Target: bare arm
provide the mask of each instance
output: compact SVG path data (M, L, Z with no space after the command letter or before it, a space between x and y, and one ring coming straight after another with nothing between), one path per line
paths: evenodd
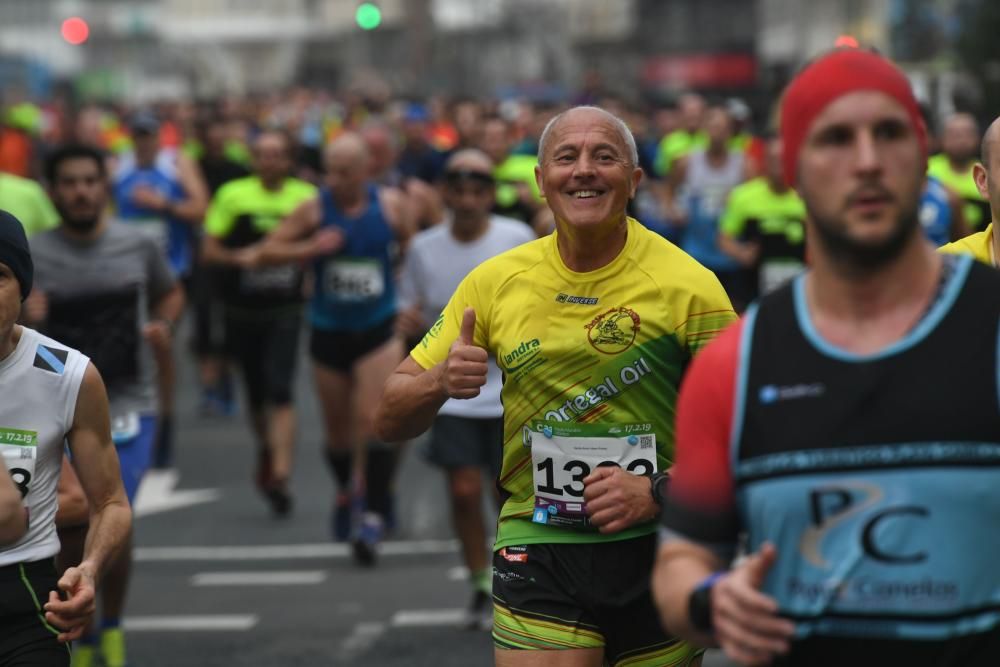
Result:
M663 543L660 547L653 573L653 595L661 616L661 622L670 629L672 634L682 637L702 646L715 646L714 639L699 632L692 627L688 614L688 600L691 593L699 583L712 573L725 567L720 559L707 549L693 543L677 540L672 540Z
M101 376L92 364L88 364L78 396L73 424L66 437L73 455L73 463L90 507L90 528L87 535L83 560L78 566L67 569L57 584L69 597L63 602L53 590L45 607L47 621L64 630L58 637L61 642L73 640L82 634L84 625L94 609L94 591L101 576L129 539L132 515L120 475L118 459L111 437L108 399Z
M170 343L173 335L173 328L183 312L185 301L185 295L180 283L175 283L173 287L157 300L152 307L150 320L145 326L143 331L146 338L157 353L157 363L163 363L164 358L169 359L172 351Z
M412 438L429 429L439 409L449 397L441 384L441 375L444 369L444 363L425 370L411 356L407 356L385 383L382 397L376 413L375 426L379 438L388 442L400 441Z
M28 518L26 510L22 503L22 498L20 490L15 484L5 465L0 472L0 545L11 544L22 538L27 531L28 523Z
M412 438L428 429L442 404L449 398L468 399L479 395L480 389L486 382L488 367L488 352L473 344L476 316L474 309L470 307L464 311L459 335L451 347L445 361L425 370L410 355L403 361L385 383L381 400L376 411L375 428L377 436L384 441L391 442Z
M89 503L79 480L69 460L64 454L63 458L58 487L58 509L56 517L56 524L58 529L87 525L89 514Z
M338 232L331 230L331 238L322 237L317 232L321 219L321 211L319 197L304 202L261 242L255 245L252 263L258 265L277 265L308 261L320 255L332 252L339 248L343 241L342 235ZM337 241L336 247L332 247L329 241Z
M707 636L692 626L688 606L691 594L707 576L724 568L724 563L705 547L681 540L672 540L661 545L653 577L653 594L664 624L673 634L703 646L719 645L729 658L742 665L768 665L778 656L788 652L795 629L792 622L779 616L777 601L760 590L768 572L775 562L777 553L773 545L765 544L757 551L741 560L733 569L721 575L711 587L708 600L714 637Z
M202 237L201 250L201 259L208 264L231 266L241 266L243 263L243 256L245 253L245 248L237 248L239 249L228 248L221 243L218 238L207 233Z
M393 231L401 247L405 248L410 238L417 232L417 217L416 213L420 203L416 198L398 189L392 188L381 188L379 196L389 224Z
M178 176L186 198L170 207L170 214L193 225L201 225L208 205L208 190L198 165L186 155L178 154L177 159Z
M724 252L745 267L751 267L757 262L760 252L760 246L756 243L740 241L721 231L717 236L719 248Z

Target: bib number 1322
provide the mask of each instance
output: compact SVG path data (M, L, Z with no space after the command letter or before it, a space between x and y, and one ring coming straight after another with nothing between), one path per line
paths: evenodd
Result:
M609 466L620 467L633 474L650 475L657 470L655 437L650 424L598 425L564 424L539 421L524 430L524 445L531 447L535 498L533 522L575 528L587 528L591 525L583 502L584 488L583 481L595 468Z

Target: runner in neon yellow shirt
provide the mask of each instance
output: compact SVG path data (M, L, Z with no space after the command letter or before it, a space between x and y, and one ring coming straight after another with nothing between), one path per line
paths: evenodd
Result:
M953 115L946 120L942 136L942 153L932 156L928 161L928 174L936 178L966 202L963 208L965 221L971 231L981 231L990 221L990 213L988 201L978 190L973 174L980 142L978 124L971 114L959 113Z
M1000 254L1000 241L995 233L994 223L1000 210L1000 185L997 181L997 175L1000 175L1000 117L992 122L984 135L981 146L981 163L976 164L973 169L974 182L979 193L988 200L993 221L983 230L938 248L940 252L959 254L969 254L979 261L997 267Z

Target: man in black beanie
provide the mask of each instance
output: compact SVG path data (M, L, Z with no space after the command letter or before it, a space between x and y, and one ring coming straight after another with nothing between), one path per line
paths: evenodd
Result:
M6 264L20 284L21 301L23 302L31 290L33 278L33 267L26 235L20 221L7 211L0 210L0 263Z
M4 626L0 636L0 664L19 664L32 667L68 667L70 660L66 643L80 637L94 609L95 587L130 536L131 516L109 427L110 418L107 394L100 375L85 355L17 323L34 278L32 261L22 224L9 213L0 211L0 455L9 474L0 476L0 528L6 524L3 487L13 484L20 502L14 505L14 531L0 530L0 600L4 600ZM53 562L61 547L55 524L58 485L65 442L69 445L73 463L90 505L90 531L82 561L59 576Z

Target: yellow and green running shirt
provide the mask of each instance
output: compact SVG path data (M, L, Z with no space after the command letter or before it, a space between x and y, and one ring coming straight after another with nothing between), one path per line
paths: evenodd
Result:
M535 501L531 450L522 444L522 429L535 420L610 425L649 422L655 432L657 468L666 471L673 457L675 404L682 375L691 357L737 317L716 277L681 250L630 217L624 249L610 264L589 273L568 270L558 252L556 234L520 246L482 263L465 278L432 328L410 354L425 370L444 361L458 334L465 307L476 309L475 344L489 350L503 371L504 443L500 484L504 498L495 548L526 543L598 542L627 539L655 531L655 521L612 535L532 522Z
M942 246L937 250L940 252L954 254L967 254L972 256L978 261L993 266L998 266L998 258L994 256L993 223L990 223L984 231L975 233L953 242Z
M958 172L953 169L947 156L942 153L929 157L927 173L938 180L955 193L963 200L963 214L969 229L973 231L981 231L990 221L989 203L979 192L976 186L973 175L973 164L964 172Z

